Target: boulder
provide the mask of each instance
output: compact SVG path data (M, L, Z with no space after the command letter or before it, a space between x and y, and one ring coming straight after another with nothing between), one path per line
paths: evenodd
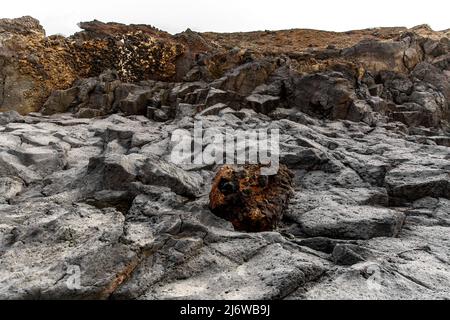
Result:
M0 125L6 125L9 123L19 123L24 122L24 120L22 116L16 111L9 111L5 112L0 112Z
M397 104L401 104L407 101L407 97L413 92L414 87L414 83L407 75L403 73L399 73L391 71L383 71L378 74L379 80L383 83L384 91L382 97L392 100Z
M212 87L209 91L206 97L205 104L207 106L213 106L220 103L227 104L231 107L237 109L239 109L244 103L244 99L236 93L222 90Z
M268 114L275 110L279 105L280 101L280 99L281 98L272 96L266 95L257 94L253 94L249 96L246 99L252 109L259 113Z
M338 265L347 266L353 265L362 262L366 260L363 256L366 250L356 245L346 244L337 244L334 248L332 254L333 262Z
M17 149L10 152L20 159L20 163L24 165L35 172L40 174L44 176L48 175L56 171L62 170L67 164L67 157L65 151L57 145L53 145L48 147L32 147L25 149L27 150Z
M338 205L336 206L329 206L319 207L303 214L300 218L300 223L303 230L308 236L317 237L328 237L336 239L369 239L377 237L395 237L399 235L404 222L405 216L400 212L388 209L365 206L358 206Z
M450 119L450 112L448 106L450 103L450 74L443 72L438 68L426 62L422 62L416 66L412 73L413 76L420 80L430 84L438 90L444 95L446 101L447 107L443 106L443 118Z
M81 108L74 114L79 118L84 118L84 119L100 117L105 115L104 111L103 110L88 108Z
M422 51L418 48L410 47L405 50L404 55L404 63L405 67L409 70L412 70L421 62L422 58Z
M147 107L147 116L148 118L158 122L165 122L169 120L169 116L167 114L164 110L152 107Z
M176 166L175 165L155 157L149 157L144 161L143 165L139 168L138 175L139 180L146 184L170 188L174 192L177 194L189 197L197 197L202 193L203 179L198 173L193 173L187 172Z
M317 170L321 169L325 164L329 162L329 158L325 152L318 149L310 148L300 148L302 149L292 151L287 153L281 154L281 162L287 165L292 169Z
M398 72L406 72L414 68L417 63L421 61L422 57L422 51L414 36L405 35L401 39L395 40L389 40L385 41L381 40L372 40L362 41L352 47L343 50L342 55L347 58L352 58L363 64L366 69L374 73L385 70L390 70Z
M425 166L404 164L388 172L386 176L385 181L389 195L389 196L393 198L392 201L403 203L412 201L427 197L444 198L450 199L450 176L448 170L427 167Z
M27 184L29 184L41 180L42 178L37 172L29 168L23 164L18 157L13 155L6 152L0 152L0 177L7 177L11 176L20 178L22 180Z
M97 185L96 189L103 190L101 189L122 191L128 189L130 183L136 181L139 173L139 169L142 165L145 158L143 156L135 154L128 155L111 154L90 158L87 170L87 175L94 177Z
M186 103L179 103L176 109L176 115L175 115L177 119L182 119L185 117L193 117L196 113L196 108L194 105Z
M128 115L146 115L148 102L151 96L151 91L145 89L141 89L136 91L130 92L126 98L120 101L119 107L121 111Z
M251 62L241 65L225 74L223 78L217 80L218 88L225 91L231 91L243 96L247 96L258 86L266 82L266 81L275 69L274 65L268 61L263 61L261 62Z
M284 165L280 166L278 173L272 176L267 176L261 175L261 166L255 165L249 165L241 168L229 166L224 166L219 170L214 179L209 199L210 199L209 208L216 215L231 222L236 230L254 232L271 231L276 229L283 215L283 211L287 204L292 191L292 173Z
M346 119L351 120L349 121L359 122L361 121L366 123L369 124L369 125L373 123L373 119L371 114L372 110L371 106L365 101L361 100L356 100L350 105Z

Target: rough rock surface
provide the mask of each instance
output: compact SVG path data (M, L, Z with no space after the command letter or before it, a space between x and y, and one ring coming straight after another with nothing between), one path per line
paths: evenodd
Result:
M292 190L292 174L286 166L282 165L277 171L276 175L264 175L262 174L260 165L249 165L241 167L234 167L227 165L220 169L213 181L211 189L209 208L214 214L231 222L236 230L253 232L272 231L276 229L281 219L290 197Z
M188 170L175 166L168 161L169 131L183 123L162 124L142 117L113 115L103 119L77 119L68 114L49 117L35 115L22 117L22 122L9 122L0 134L1 240L0 297L5 298L124 298L143 299L166 298L287 298L292 299L303 298L448 298L449 258L450 196L439 189L424 194L420 186L414 187L415 180L402 180L397 189L392 175L415 168L420 172L427 165L448 178L450 162L448 147L425 143L418 137L405 134L401 125L381 125L374 130L365 124L328 121L306 126L288 119L272 120L261 114L244 114L233 119L236 129L270 125L282 129L284 144L281 151L293 173L295 190L282 220L274 232L246 233L235 231L231 223L214 216L210 211L208 195L215 169L211 167L194 167ZM80 267L82 289L68 289L70 266ZM205 116L213 127L228 128L228 112L218 116ZM317 120L304 116L311 124Z
M70 38L46 37L36 21L30 18L0 21L1 107L0 120L0 298L37 299L359 299L450 299L450 158L448 33L431 31L424 26L413 29L375 29L343 34L296 30L279 32L277 48L270 40L278 33L200 34L190 31L174 36L146 26L127 26L95 22L82 25L85 31ZM292 194L282 217L277 215L277 229L255 233L236 231L232 223L210 212L211 183L221 166L208 164L175 164L171 161L172 135L177 130L190 133L200 119L204 128L203 150L212 144L211 137L223 132L234 136L242 130L280 129L280 161L292 174ZM142 69L145 73L135 72L140 60L129 60L123 70L105 60L91 65L92 59L123 40L125 50L136 44L150 43L149 50L162 50L155 63L163 69ZM69 62L82 51L89 70ZM150 70L158 78L146 78ZM44 72L39 79L34 71Z
M23 114L39 110L47 97L56 89L66 90L79 78L97 76L103 71L109 68L116 69L123 81L137 81L151 79L173 79L176 75L176 59L184 53L183 44L175 41L169 34L148 26L138 26L130 27L118 24L104 24L97 21L79 24L84 31L67 38L60 36L45 37L45 32L37 20L30 17L25 17L17 19L0 19L0 42L1 88L0 110L15 110Z

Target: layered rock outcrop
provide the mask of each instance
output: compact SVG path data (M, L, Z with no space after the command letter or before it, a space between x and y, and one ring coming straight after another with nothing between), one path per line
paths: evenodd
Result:
M446 32L435 32L423 25L410 30L399 28L371 29L340 34L299 30L282 31L275 33L259 33L219 35L210 33L200 34L190 30L174 36L150 26L140 25L126 25L94 21L79 24L83 31L69 37L53 36L47 37L39 22L30 17L1 21L1 82L0 111L15 110L22 114L40 110L49 96L44 113L63 112L72 108L82 116L94 116L115 113L123 103L122 111L131 114L146 114L146 107L155 107L151 100L158 94L156 105L176 106L179 102L211 106L211 102L234 101L235 108L241 108L250 103L256 109L268 113L276 107L278 96L282 105L312 114L333 118L370 121L366 114L372 110L409 125L439 126L449 119L448 53L450 44ZM180 81L208 83L186 87L181 94L170 89L179 87ZM209 87L227 92L220 101L218 92L206 102ZM152 82L145 84L142 80L163 81L156 93L148 93L156 85ZM100 77L106 70L114 70L115 77ZM307 95L313 89L315 96ZM129 100L138 100L137 105ZM267 40L256 41L257 37Z
M174 41L171 36L152 27L142 26L129 27L118 24L104 24L99 22L83 23L79 25L85 30L71 37L54 36L46 37L43 29L37 20L30 17L24 17L15 20L4 19L0 21L1 43L0 62L2 66L1 70L2 87L0 91L3 95L0 101L0 111L15 110L23 114L39 110L52 91L56 89L67 89L78 79L98 75L107 69L115 69L123 81L137 81L149 79L161 79L165 80L174 79L176 75L176 60L184 51L182 44Z
M173 36L149 26L128 26L95 22L80 24L84 31L70 37L46 36L36 19L0 20L0 109L0 142L0 298L45 299L449 299L450 158L448 32L435 32L423 25L413 29L387 28L338 33L303 30L226 34L186 32ZM197 145L201 152L211 148L215 136L226 134L234 138L244 131L279 130L279 172L277 176L260 176L259 166L225 166L208 163L173 163L174 132L188 138L198 121L202 121L202 143Z

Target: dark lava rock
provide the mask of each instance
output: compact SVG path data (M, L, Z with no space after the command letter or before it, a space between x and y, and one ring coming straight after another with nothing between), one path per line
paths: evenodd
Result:
M346 266L354 265L354 264L365 261L365 259L359 251L362 251L363 249L355 245L343 244L339 244L335 246L335 247L332 253L332 257L335 264Z

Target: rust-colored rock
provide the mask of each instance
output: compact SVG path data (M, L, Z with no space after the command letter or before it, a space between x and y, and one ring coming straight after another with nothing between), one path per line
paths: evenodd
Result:
M136 82L149 79L169 81L176 78L176 61L185 50L183 44L179 43L169 34L149 26L128 26L114 23L108 24L96 21L79 25L85 30L70 37L54 36L46 37L43 29L37 20L29 16L16 19L0 19L0 111L16 110L23 115L40 109L53 90L63 90L69 88L77 79L97 76L108 69L116 70L121 80L127 82Z
M277 175L269 176L265 176L261 175L261 165L248 165L239 167L235 166L225 165L218 172L214 179L210 196L210 210L216 215L231 222L236 230L242 231L255 232L271 231L275 229L281 220L283 213L292 192L293 174L286 166L281 164Z
M280 65L288 65L291 72L310 73L335 71L347 74L356 85L367 71L374 75L385 70L408 73L425 61L445 70L448 64L448 31L436 32L425 26L420 26L413 29L399 28L383 28L360 30L341 33L302 29L223 34L213 33L199 33L188 30L175 36L148 25L128 25L96 21L80 23L82 31L69 37L57 36L46 36L44 30L37 20L30 16L14 19L0 19L0 112L12 110L25 114L40 110L53 90L68 90L76 80L98 76L107 70L114 70L122 82L138 83L145 79L168 82L195 81L212 82L214 88L231 91L242 96L250 95L256 87L265 83ZM66 109L70 101L64 99L62 106L55 109ZM448 81L444 79L444 88Z

